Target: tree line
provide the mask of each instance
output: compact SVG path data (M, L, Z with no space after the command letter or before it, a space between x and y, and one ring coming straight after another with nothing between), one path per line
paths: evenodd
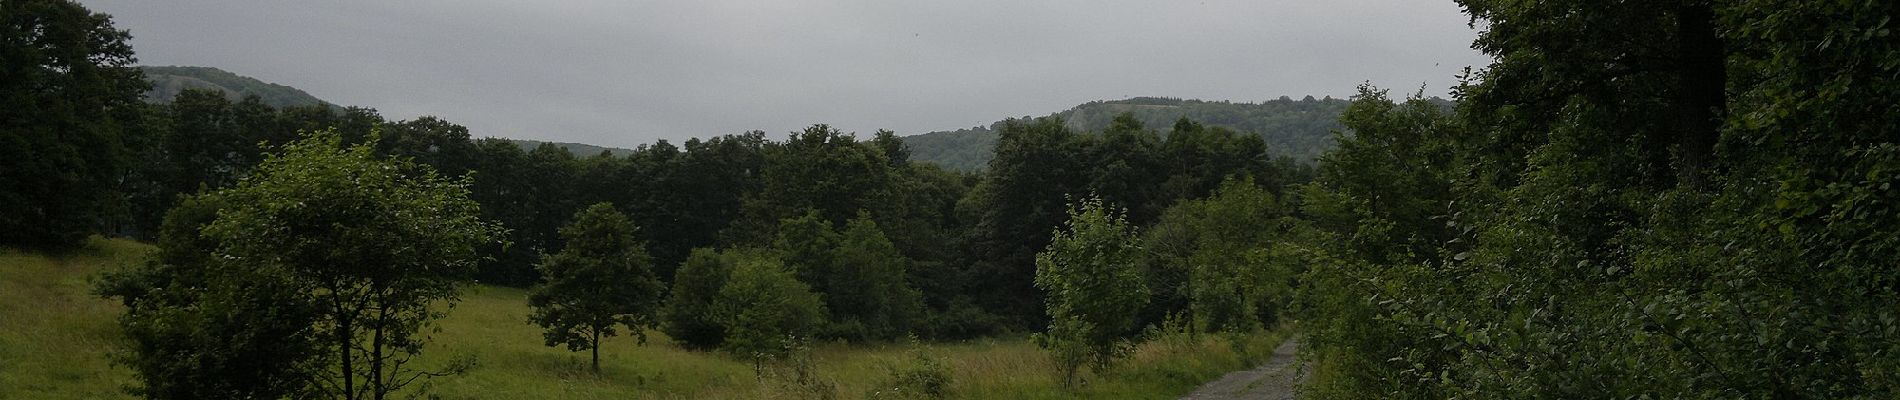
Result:
M1038 258L1085 196L1124 208L1132 226L1155 225L1180 200L1206 197L1224 183L1279 193L1311 172L1273 161L1260 137L1180 119L1164 134L1125 113L1100 133L1078 132L1054 118L1006 120L988 173L963 173L911 161L904 143L887 130L863 139L820 123L774 141L758 131L641 146L629 154L574 155L553 144L526 150L505 139L472 139L467 129L435 117L389 122L368 107L272 107L253 97L232 101L219 92L186 90L166 104L140 104L136 96L146 85L135 70L127 32L113 28L109 18L68 1L7 2L8 29L40 42L10 49L40 57L7 62L10 76L7 138L16 143L3 194L10 208L4 245L53 251L73 249L87 234L108 233L156 241L159 251L146 265L104 278L97 291L126 305L121 321L130 345L118 356L140 376L139 393L149 397L275 397L301 394L379 399L460 367L427 371L410 364L428 340L428 326L470 281L530 288L531 322L544 326L548 345L595 350L601 337L659 329L686 347L724 350L757 361L769 360L807 340L888 341L910 334L937 340L1042 330L1049 321L1037 280ZM1164 300L1115 327L1114 337L1179 313ZM1187 274L1139 271L1162 288L1182 285Z
M1109 367L1152 329L1238 334L1294 319L1317 366L1310 393L1331 397L1889 397L1900 387L1893 251L1900 248L1895 182L1899 55L1888 22L1895 5L1875 2L1679 2L1633 5L1467 0L1459 2L1485 26L1475 45L1497 61L1467 76L1454 105L1362 87L1342 116L1337 146L1312 170L1271 161L1260 138L1180 119L1163 133L1124 113L1099 132L1079 132L1054 118L1005 120L987 170L964 174L914 162L893 132L864 139L818 124L777 140L751 132L583 157L547 145L529 151L434 118L387 122L368 109L277 109L209 94L181 95L186 105L138 106L128 48L122 32L70 2L32 3L73 26L6 28L94 46L46 56L29 69L9 62L8 94L9 151L45 156L7 159L5 244L58 249L100 229L157 237L159 253L148 267L107 280L100 291L127 303L124 325L147 394L184 389L178 397L302 393L374 398L437 372L406 369L437 303L471 280L527 287L547 344L589 350L605 335L661 330L680 344L764 362L808 340L881 341L908 334L944 339L1032 331L1068 377ZM212 376L231 386L167 386Z

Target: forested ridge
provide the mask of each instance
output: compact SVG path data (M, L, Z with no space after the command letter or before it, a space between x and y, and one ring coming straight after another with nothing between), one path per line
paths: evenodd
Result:
M1087 132L1101 131L1110 125L1114 117L1124 113L1130 114L1147 126L1166 126L1183 117L1207 125L1260 136L1268 144L1270 156L1310 164L1321 154L1333 146L1332 132L1339 130L1338 117L1349 101L1343 99L1306 97L1297 100L1284 96L1277 99L1254 103L1153 97L1139 97L1121 100L1093 101L1044 117L1061 119L1071 129ZM940 131L902 137L912 147L915 159L937 164L951 170L972 171L982 169L994 155L993 151L1003 120L989 125L948 131ZM1433 97L1432 101L1450 105L1447 101Z
M1214 113L1158 118L1140 111L1202 103L1148 98L1098 103L1052 117L1008 119L993 125L993 156L972 171L920 161L915 143L886 130L859 137L819 123L784 135L755 131L591 154L484 137L437 117L389 122L367 107L286 106L189 89L162 105L138 101L147 86L111 19L64 0L4 2L5 34L34 41L8 47L0 115L7 123L0 161L0 246L69 253L98 232L156 241L150 261L101 278L96 292L123 305L121 364L138 374L133 393L151 398L383 398L426 390L428 378L464 372L473 363L410 364L432 339L428 329L471 281L527 288L530 317L546 345L591 352L595 375L606 336L662 334L684 349L715 351L750 364L762 383L775 367L791 370L784 397L837 397L811 370L811 342L947 341L1028 333L1066 389L1077 390L1131 362L1141 344L1221 338L1240 354L1265 330L1292 329L1312 367L1303 395L1326 398L1889 398L1900 392L1900 188L1900 45L1890 31L1900 6L1889 2L1687 0L1640 4L1460 0L1481 33L1473 45L1496 60L1465 75L1451 102L1364 86L1349 100L1280 100L1293 125L1336 106L1338 127L1313 165L1254 131L1224 127ZM891 374L896 392L941 399L948 367L925 354Z
M185 90L211 90L223 92L232 100L239 100L248 96L256 96L266 105L279 108L297 106L334 105L293 87L270 83L211 67L173 66L142 66L138 68L152 85L142 96L148 102L163 103L171 101Z
M1139 97L1121 100L1094 101L1045 116L1062 119L1067 126L1080 132L1098 132L1108 127L1114 117L1127 112L1148 126L1167 126L1183 118L1209 125L1259 135L1268 142L1270 156L1310 164L1333 145L1331 132L1341 129L1337 118L1348 102L1342 99L1306 97L1298 100L1283 96L1278 99L1255 103L1152 97ZM231 100L238 101L247 96L257 96L267 105L278 107L330 104L291 87L268 83L209 67L140 67L154 87L144 95L148 102L167 104L188 88L224 91ZM999 130L1004 121L998 121L987 126L900 136L916 161L931 163L952 170L969 172L984 168L992 157ZM586 144L512 139L529 151L543 143L552 143L582 157L605 151L621 156L631 153L631 149ZM1432 98L1437 102L1449 107L1450 101ZM1016 119L1035 119L1027 116Z

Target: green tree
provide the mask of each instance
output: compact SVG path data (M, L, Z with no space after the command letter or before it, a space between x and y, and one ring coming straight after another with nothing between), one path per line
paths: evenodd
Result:
M475 141L476 164L473 183L470 187L471 197L482 205L483 218L510 228L507 234L509 246L502 246L500 241L483 245L484 258L480 263L476 278L485 283L516 286L526 286L536 282L537 272L531 267L539 255L530 242L528 228L536 215L532 177L527 154L521 147L505 139L486 138Z
M1308 344L1344 379L1319 391L1333 397L1410 397L1887 398L1900 391L1894 354L1898 321L1891 255L1900 239L1891 227L1900 217L1885 205L1897 198L1891 173L1900 165L1892 132L1900 44L1891 39L1892 2L1716 2L1691 0L1605 6L1574 1L1521 2L1461 0L1485 29L1475 45L1497 61L1471 76L1451 125L1418 124L1399 106L1366 115L1354 133L1379 139L1341 145L1337 175L1321 167L1321 188L1302 191L1307 210L1346 245L1330 249L1307 278L1324 317L1311 319Z
M1456 139L1463 136L1445 109L1418 98L1396 103L1385 92L1364 85L1340 119L1350 131L1338 133L1339 146L1322 157L1316 182L1297 191L1302 213L1319 231L1310 238L1314 244L1304 258L1315 268L1304 275L1302 328L1308 333L1301 344L1321 355L1335 378L1315 383L1316 392L1336 397L1375 397L1403 393L1425 397L1445 397L1445 393L1433 391L1430 381L1392 377L1435 374L1447 365L1444 338L1434 327L1390 323L1388 310L1366 299L1403 295L1416 300L1428 289L1390 282L1411 283L1446 251L1469 247L1450 245L1452 240L1469 231L1469 226L1448 218L1455 203L1452 167L1467 154Z
M802 216L780 220L773 249L795 276L818 293L830 293L833 276L837 274L835 254L839 244L840 237L831 224L816 209L807 209Z
M699 248L693 250L683 264L678 268L663 315L662 329L667 335L687 348L702 350L717 348L725 341L726 328L715 312L715 306L721 290L729 279L740 255L732 252L721 253L710 248Z
M130 393L150 399L256 398L294 398L314 390L311 372L323 367L318 335L312 330L323 310L308 298L282 295L305 289L280 269L224 261L213 254L219 244L200 233L229 204L214 193L187 198L166 214L154 257L142 266L106 276L95 288L99 295L119 299L126 308L118 321L128 341L113 359L132 370L139 382Z
M1072 386L1080 369L1086 365L1099 372L1107 368L1130 349L1137 314L1149 299L1140 262L1142 249L1136 235L1119 214L1109 209L1098 199L1086 199L1072 207L1066 229L1053 232L1054 238L1047 249L1036 256L1036 286L1045 292L1045 302L1050 321L1047 331L1036 335L1037 342L1052 352L1067 385Z
M1244 333L1272 324L1293 291L1297 265L1286 257L1275 253L1275 248L1296 240L1294 231L1299 223L1284 210L1274 196L1248 178L1229 179L1207 199L1183 201L1168 209L1159 223L1148 231L1143 241L1155 258L1149 281L1158 303L1166 299L1174 307L1167 312L1185 311L1199 330ZM1167 315L1160 312L1150 312L1150 318Z
M968 291L983 308L1010 320L1012 325L1027 328L1042 320L1044 313L1037 307L1043 294L1035 288L1036 253L1047 247L1051 230L1057 229L1068 217L1063 213L1070 196L1087 192L1086 142L1056 119L1033 120L1010 120L1005 122L985 179L974 188L962 207L969 210L973 221L972 240L966 244Z
M714 304L714 312L727 335L720 348L735 355L753 360L755 368L762 368L764 361L780 358L809 338L824 321L826 311L823 301L776 259L757 255L747 255L735 258L731 276L720 290Z
M1155 131L1147 129L1130 113L1117 114L1102 133L1100 142L1094 147L1092 159L1098 164L1089 186L1107 202L1128 205L1129 211L1127 217L1132 224L1143 225L1151 223L1171 199L1165 198L1162 188L1168 169L1161 156L1162 139Z
M127 158L121 139L122 124L138 122L139 94L149 86L138 70L129 66L135 62L127 31L115 29L108 15L92 12L74 2L63 0L25 0L0 3L0 57L0 125L0 228L0 245L47 249L71 249L96 229Z
M657 322L656 310L662 288L651 273L650 262L642 244L634 239L635 226L610 203L597 203L580 212L561 232L566 244L560 252L547 256L539 267L544 282L530 289L528 301L532 309L530 320L544 329L544 337L548 346L564 345L571 351L592 350L592 369L598 374L600 338L619 334L614 325L621 325L645 342L645 330Z
M808 211L815 211L824 222L839 227L859 211L873 208L890 197L894 170L884 148L873 142L861 142L852 136L822 123L794 133L784 143L766 143L760 189L747 195L742 207L743 219L726 230L725 243L743 245L768 245L775 238L772 229L780 220L798 217Z
M835 264L824 300L830 310L833 324L859 331L846 335L859 339L891 340L911 333L923 310L919 293L906 282L906 271L910 263L885 236L866 213L848 222L832 258Z
M424 116L417 119L386 124L376 144L378 152L386 155L411 158L419 163L431 166L439 172L451 176L461 176L474 167L475 147L466 128L432 116Z
M474 273L477 247L500 237L498 227L478 219L478 205L467 198L466 181L449 181L407 159L382 160L366 145L343 147L340 135L322 131L286 146L259 165L255 173L235 188L219 192L229 204L203 231L217 245L216 256L223 261L283 273L297 289L277 291L270 295L301 299L321 310L309 332L322 346L324 364L306 372L320 393L327 397L381 399L433 374L417 370L411 363L428 339L423 328L443 313L431 307L457 300L459 286Z

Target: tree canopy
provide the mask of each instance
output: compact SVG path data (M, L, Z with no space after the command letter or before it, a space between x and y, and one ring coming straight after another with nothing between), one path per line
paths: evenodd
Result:
M129 32L115 28L109 17L67 0L35 0L0 3L0 51L0 117L0 219L0 245L50 250L68 250L99 229L117 205L112 197L115 182L126 174L125 125L138 124L139 94L149 85L131 64L135 62Z

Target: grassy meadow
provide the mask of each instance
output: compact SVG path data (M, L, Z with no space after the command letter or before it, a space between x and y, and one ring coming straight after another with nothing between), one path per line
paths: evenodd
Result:
M477 364L465 375L436 379L428 391L445 399L599 399L616 398L701 399L794 398L782 366L760 378L749 363L718 353L694 352L678 348L657 332L651 332L645 345L627 335L606 340L601 353L603 373L597 376L587 370L587 353L543 346L538 328L528 323L524 290L475 285L438 325L423 360L429 366L472 357ZM0 399L90 399L129 398L122 389L133 382L130 371L112 365L107 356L118 339L114 319L120 309L115 303L90 295L90 283L99 273L137 263L151 248L133 241L94 239L86 249L69 256L51 257L0 249ZM1105 374L1086 375L1080 388L1063 389L1047 355L1023 337L992 338L965 342L925 344L927 353L938 355L950 368L952 398L1131 398L1172 399L1226 372L1250 366L1226 339L1210 335L1191 338L1176 334L1147 342L1117 368ZM830 343L815 345L811 353L817 379L834 387L839 398L860 398L889 378L891 367L908 362L912 344L853 345ZM1283 335L1272 333L1242 339L1248 354L1267 355Z

